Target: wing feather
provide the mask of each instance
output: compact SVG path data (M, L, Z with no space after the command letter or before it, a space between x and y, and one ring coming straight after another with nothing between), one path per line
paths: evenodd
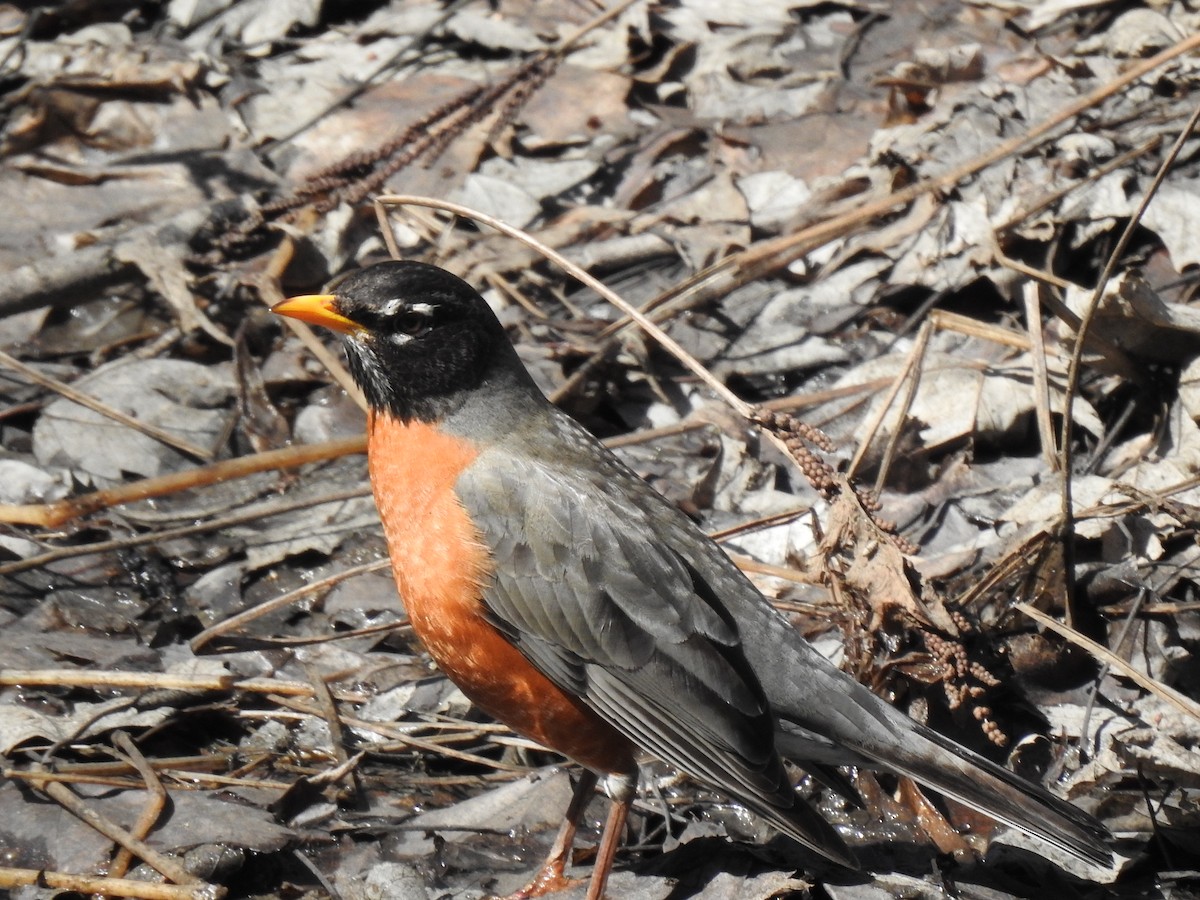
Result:
M798 840L848 865L853 859L836 832L795 795L773 741L777 723L761 686L743 653L737 629L693 568L656 534L650 516L620 491L606 490L602 475L589 483L586 468L509 456L498 446L487 449L456 482L456 493L496 554L495 573L483 596L489 619L553 682L576 695L645 750L746 803Z

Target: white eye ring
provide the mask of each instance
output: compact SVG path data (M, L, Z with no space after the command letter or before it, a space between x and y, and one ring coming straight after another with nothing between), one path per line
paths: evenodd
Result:
M388 317L395 315L400 309L406 305L403 298L393 298L385 303L379 310L380 315ZM427 316L432 316L436 309L436 305L424 302L418 302L407 305L407 311L418 315Z

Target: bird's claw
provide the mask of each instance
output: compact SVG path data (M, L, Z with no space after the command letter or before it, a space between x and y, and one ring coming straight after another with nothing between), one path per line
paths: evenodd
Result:
M502 900L528 900L568 889L584 883L585 879L570 878L565 875L565 862L560 859L553 859L546 862L531 881L531 882Z

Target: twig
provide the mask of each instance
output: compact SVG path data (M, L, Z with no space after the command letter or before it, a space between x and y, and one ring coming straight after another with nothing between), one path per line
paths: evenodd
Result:
M198 790L224 786L245 786L249 783L256 789L284 791L291 787L289 783L264 779L247 780L244 774L258 767L270 757L263 752L227 776L197 769L225 768L230 762L229 755L213 756L162 758L145 761L147 766L156 772L161 771L172 779L177 790ZM44 771L32 772L8 767L0 768L0 777L28 781L60 782L66 784L85 784L113 787L125 790L135 789L145 784L145 780L136 783L127 776L135 767L125 762L76 764L59 763L54 772Z
M512 765L455 749L444 744L414 736L398 728L392 723L367 720L352 716L342 716L342 722L345 726L382 735L405 746L456 759L471 764L503 771L527 771L529 767ZM280 697L274 698L278 704L309 716L321 717L321 711L314 702Z
M331 751L339 766L346 766L349 762L342 725L332 694L319 669L313 663L306 663L303 668L313 688L315 701L316 715L324 720L329 731Z
M277 647L282 648L295 648L386 634L396 634L407 633L412 629L408 618L400 617L393 620L378 622L372 625L341 631L331 631L305 637L290 636L263 636L232 638L224 645L218 645L221 651L234 650L248 646L255 648Z
M247 623L277 610L288 606L309 595L326 590L347 579L379 570L388 567L388 561L385 559L350 567L266 601L227 618L202 631L190 641L189 646L193 654L198 654L202 648L215 638L235 630Z
M168 800L167 793L154 769L124 732L119 731L113 734L113 744L136 769L141 776L148 795L146 803L132 830L132 836L143 841L157 822ZM110 866L108 873L111 877L123 877L134 859L133 853L123 845Z
M1030 282L1023 285L1023 297L1027 330L1031 344L1030 356L1033 368L1033 380L1032 389L1039 435L1043 456L1050 471L1057 471L1058 458L1054 441L1054 431L1050 405L1049 375L1046 360L1046 350L1043 335L1038 285Z
M1155 135L1143 143L1127 151L1088 171L1087 176L1037 198L1033 203L1013 213L1007 220L996 227L995 232L1002 233L1011 230L1026 220L1053 205L1074 191L1092 185L1107 174L1122 169L1131 162L1157 148L1162 143L1162 135Z
M58 560L138 546L150 543L158 543L235 526L327 503L337 503L369 495L370 487L362 486L332 493L285 503L267 504L253 510L194 524L156 532L149 532L106 541L62 547L24 559L0 565L0 575L6 575L37 568Z
M1182 129L1115 245L1098 280L1079 326L1067 374L1064 403L1064 410L1059 449L1062 478L1060 514L1064 536L1065 566L1068 599L1074 592L1074 525L1072 465L1073 407L1079 384L1086 337L1105 291L1118 263L1150 204L1200 119L1199 104ZM1200 46L1200 31L1171 50L1183 46ZM1149 62L1164 56L1161 52Z
M308 325L290 317L284 317L283 322L298 338L305 347L323 366L348 396L365 412L367 406L362 392L341 362L339 356L329 350ZM252 280L260 298L267 307L273 306L285 299L279 283L294 255L294 241L286 235L274 252L264 271Z
M1183 713L1200 721L1200 704L1179 692L1144 674L1105 647L1025 603L1015 603L1013 607L1045 627L1065 638L1072 643L1089 651L1097 660L1110 666L1146 690L1154 694L1164 701L1174 706Z
M824 583L824 578L818 574L808 573L792 567L777 565L760 561L748 556L730 551L726 549L726 553L740 570L748 574L754 574L772 577L798 584L809 585L820 585Z
M224 887L210 884L186 885L157 884L145 881L81 875L44 870L15 868L0 868L0 888L13 888L27 886L41 886L84 894L132 898L136 900L221 900L228 893Z
M927 320L921 327L902 371L893 379L888 391L872 418L864 424L857 449L848 466L848 477L854 477L876 433L890 409L901 388L906 384L910 386L892 434L898 436L902 431L904 419L911 406L919 379L916 375L920 370L933 327L932 322ZM886 469L881 466L881 478ZM894 446L894 441L889 441L889 447ZM877 480L876 491L881 486Z
M869 397L893 383L891 378L878 378L863 382L803 393L799 393L766 401L760 405L765 409L776 411L792 411L804 408L824 405L840 399Z
M366 440L364 435L319 443L294 446L223 461L177 473L150 478L47 504L18 505L0 504L0 522L31 525L52 528L99 510L275 469L284 469L365 452ZM0 574L16 570L6 566L0 566Z
M54 780L68 774L88 776L113 775L129 775L138 771L128 760L110 760L112 761L80 763L58 762L54 772L41 773L47 780ZM188 767L195 769L208 768L212 769L223 768L230 764L231 753L158 758L146 761L150 767L157 770ZM4 768L0 770L0 777L17 777L17 770Z
M196 887L205 886L201 880L183 868L179 862L153 849L121 827L86 804L64 784L53 782L45 782L38 785L35 781L34 786L50 797L89 826L145 862L166 878L180 885Z
M0 363L39 385L55 392L75 403L167 445L171 446L192 457L210 462L214 457L213 451L200 447L173 433L130 416L60 380L44 374L0 350Z
M443 210L489 226L506 235L522 242L557 265L574 278L591 289L639 325L656 341L733 409L746 418L751 416L751 406L739 398L654 322L586 271L531 235L496 218L463 205L435 198L412 195L382 195L375 200L382 207L413 205Z
M1105 664L1099 670L1088 689L1088 698L1080 728L1079 745L1082 749L1088 745L1087 737L1090 726L1090 720L1100 693L1101 684L1110 671L1109 665ZM1115 647L1120 651L1138 618L1146 597L1150 592L1148 588L1144 586L1136 594L1133 603L1128 611L1120 632L1115 641Z
M309 683L263 678L240 679L232 675L190 675L69 669L30 670L0 669L0 687L28 685L106 688L119 688L147 690L243 692L288 696L311 697L314 692ZM369 697L357 691L335 689L333 693L341 699L363 702Z
M693 418L688 418L672 425L641 429L636 431L604 439L602 443L610 450L660 441L666 438L674 437L709 428L716 428L715 423Z

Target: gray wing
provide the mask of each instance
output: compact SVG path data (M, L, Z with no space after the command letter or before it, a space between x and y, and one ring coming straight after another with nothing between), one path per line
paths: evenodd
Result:
M723 552L615 457L584 452L595 440L557 412L544 424L553 432L547 444L559 456L536 461L506 456L501 445L485 452L459 481L461 498L499 555L499 572L485 600L493 618L533 664L559 686L575 694L643 748L747 804L791 836L845 865L853 859L837 833L790 790L779 760L779 749L849 798L855 792L831 766L861 763L904 774L1083 859L1106 865L1111 858L1106 830L1087 814L905 716L830 664L769 606Z
M496 557L496 573L483 598L492 621L545 676L573 694L643 749L750 806L793 837L847 866L853 858L834 829L795 795L774 745L776 721L756 675L745 657L736 625L704 579L659 534L664 524L664 502L639 479L611 459L602 470L511 456L499 445L486 450L458 480L455 490Z

